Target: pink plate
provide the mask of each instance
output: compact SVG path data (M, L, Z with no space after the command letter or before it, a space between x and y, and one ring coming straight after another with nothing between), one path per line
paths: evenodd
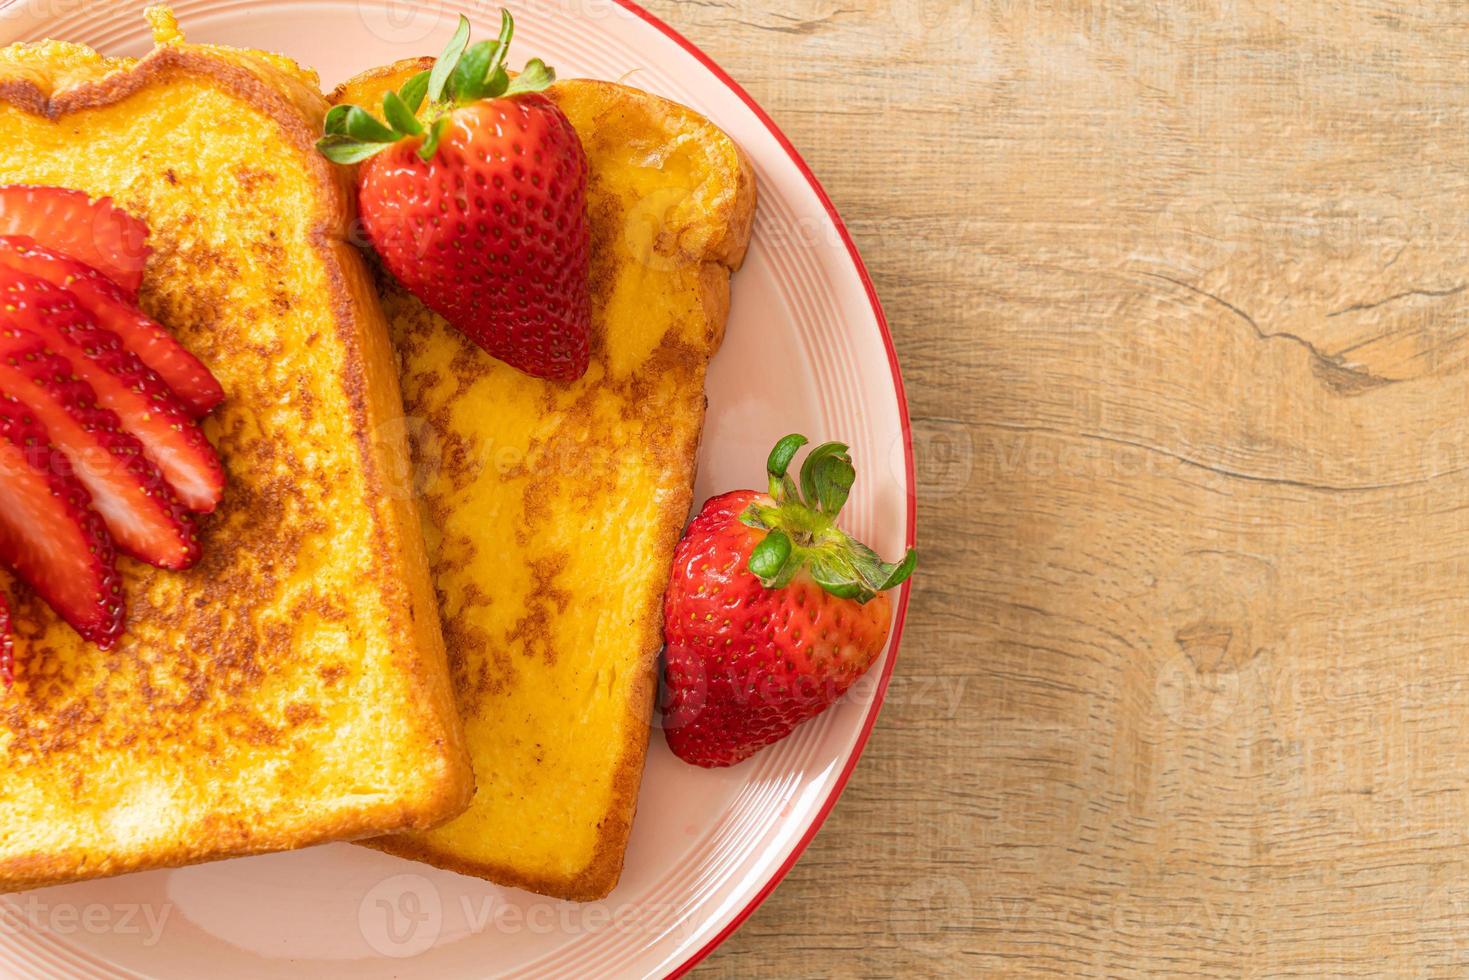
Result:
M897 599L893 637L883 659L839 704L780 744L733 769L709 773L678 762L655 731L623 879L609 899L585 905L554 901L342 844L36 891L0 899L0 973L26 976L280 978L665 976L683 973L737 927L793 864L838 797L873 725L889 677L907 602L906 585ZM524 0L515 4L518 50L542 56L563 75L626 81L701 110L734 137L753 159L761 192L754 238L745 268L736 276L726 344L713 363L697 497L757 482L774 439L790 431L850 442L860 473L847 515L851 531L892 557L915 539L912 451L901 379L882 313L852 241L816 180L775 125L738 85L686 40L633 4L610 0ZM328 87L361 69L440 49L462 7L484 34L499 5L388 0L173 0L189 39L281 51L318 70ZM0 0L0 42L51 37L88 43L109 53L140 54L150 47L140 1Z

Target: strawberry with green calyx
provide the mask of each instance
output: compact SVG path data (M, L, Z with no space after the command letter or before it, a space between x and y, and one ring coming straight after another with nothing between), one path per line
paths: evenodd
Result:
M807 441L804 436L792 434L777 442L767 462L771 503L753 503L741 516L741 521L752 528L769 532L751 554L749 568L768 589L785 587L804 567L816 583L834 596L864 602L906 580L914 569L916 554L910 549L901 563L886 563L872 550L837 528L836 519L847 499L856 476L846 444L827 442L810 451L801 469L799 489L787 471L796 453Z
M363 164L358 177L358 208L369 239L386 267L405 288L489 353L534 376L563 381L581 377L589 363L590 303L590 249L585 207L588 160L575 130L557 105L542 93L555 79L554 71L534 58L512 79L504 64L514 24L507 10L498 39L469 44L470 24L465 18L431 70L417 73L398 90L383 95L383 121L359 106L337 105L325 116L326 135L316 144L324 155L338 164Z
M891 606L886 592L911 576L917 559L911 548L900 563L888 563L835 524L855 481L855 472L846 445L826 442L809 452L796 481L787 471L806 438L793 434L777 443L767 462L769 494L736 490L706 502L678 545L664 605L665 665L664 730L671 749L683 760L706 767L728 766L789 734L795 726L826 709L868 669L882 651L891 623Z

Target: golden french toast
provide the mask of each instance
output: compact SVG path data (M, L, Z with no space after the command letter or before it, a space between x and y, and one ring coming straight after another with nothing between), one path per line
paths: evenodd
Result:
M406 411L413 426L421 508L455 686L477 775L478 793L467 813L437 829L367 842L385 851L557 897L589 901L609 892L620 875L646 752L661 637L661 603L674 547L688 514L705 404L705 366L720 344L728 310L730 273L743 261L756 202L752 168L733 141L694 111L626 86L567 79L548 91L571 120L589 156L588 215L591 231L592 363L584 378L569 384L534 379L490 357L382 274L378 282L402 364ZM433 59L407 61L359 76L334 92L333 101L372 107Z
M188 572L166 572L131 561L120 564L131 606L125 637L106 654L84 643L18 582L0 582L14 599L19 663L15 686L0 696L0 891L431 826L461 811L472 794L472 775L456 714L417 513L400 480L407 459L398 380L381 312L359 253L345 241L350 212L347 180L312 148L327 106L313 75L274 55L183 43L168 13L153 11L157 49L140 60L105 59L80 46L51 42L0 49L0 184L57 185L111 198L150 225L153 248L140 299L222 382L227 398L205 426L228 471L224 501L200 526L204 558Z

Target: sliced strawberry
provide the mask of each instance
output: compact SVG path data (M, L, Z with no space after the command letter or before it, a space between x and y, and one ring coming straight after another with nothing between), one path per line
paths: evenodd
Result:
M0 561L4 562L85 639L107 650L123 632L125 612L121 578L115 568L113 544L100 515L91 507L87 490L72 476L66 458L50 443L46 430L26 407L8 393L0 391Z
M82 262L39 245L32 239L22 236L0 236L0 263L45 280L70 292L81 307L103 327L118 334L125 346L166 382L195 418L204 416L224 398L218 379L164 327L141 311L123 290L108 278Z
M0 593L0 677L7 687L13 683L14 675L14 644L11 625L10 610L4 596Z
M224 473L218 455L167 385L123 345L117 334L97 326L68 293L43 280L0 265L0 319L14 327L35 332L48 347L68 360L80 379L87 382L96 393L98 405L117 414L124 429L139 440L148 459L157 465L178 497L194 512L206 513L215 509L223 493Z
M71 257L97 270L123 288L131 300L136 298L151 249L146 243L148 228L141 220L115 207L107 196L94 202L83 192L62 188L13 185L0 187L0 234L29 236L44 246Z
M136 438L123 430L115 413L96 406L96 396L89 384L77 378L69 361L47 348L35 333L0 324L0 389L15 395L47 430L54 445L65 454L77 479L86 487L121 552L162 568L181 569L192 566L200 555L194 522Z

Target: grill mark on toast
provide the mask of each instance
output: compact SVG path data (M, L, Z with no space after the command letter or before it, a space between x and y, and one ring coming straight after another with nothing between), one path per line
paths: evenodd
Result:
M551 667L559 656L553 640L552 629L557 616L564 613L571 599L570 593L556 585L557 579L565 569L568 557L563 551L527 562L533 585L527 597L527 612L507 634L507 641L518 644L528 653Z

